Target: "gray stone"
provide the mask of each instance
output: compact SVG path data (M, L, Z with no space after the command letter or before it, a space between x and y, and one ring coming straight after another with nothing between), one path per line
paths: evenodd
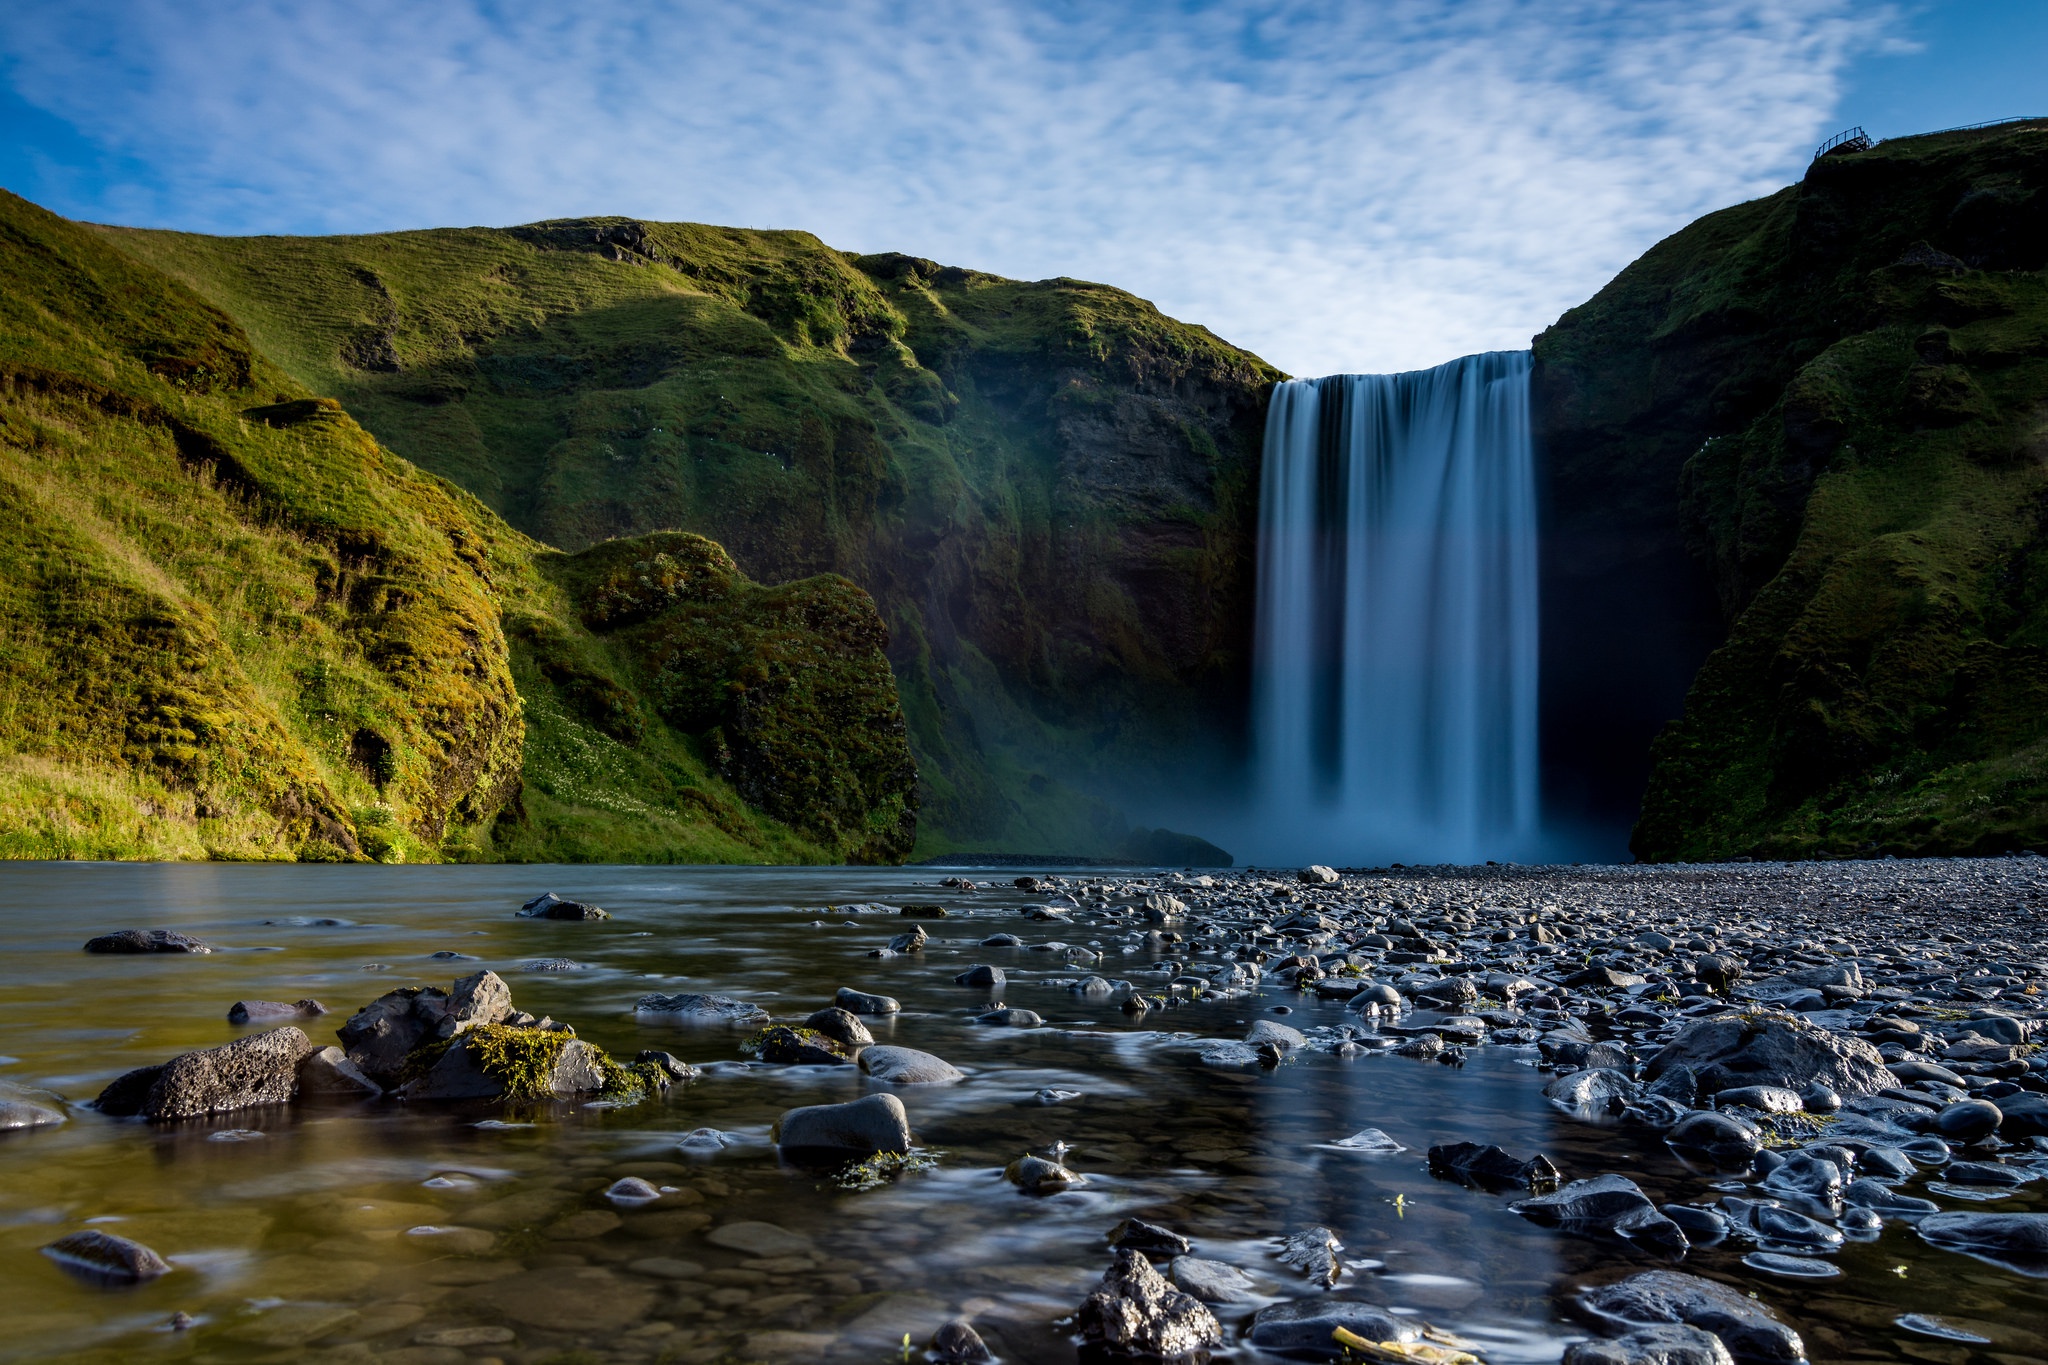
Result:
M681 993L672 995L650 994L641 998L635 1005L635 1015L676 1022L752 1026L767 1023L769 1012L754 1003L710 994Z
M1172 1261L1169 1274L1176 1286L1206 1303L1231 1305L1257 1302L1259 1298L1254 1281L1238 1268L1223 1262L1181 1254Z
M183 1054L160 1067L133 1110L125 1109L130 1092L123 1088L129 1077L122 1077L101 1094L97 1107L108 1114L133 1113L158 1122L233 1111L255 1106L288 1102L296 1094L298 1064L313 1048L305 1034L292 1026L240 1038L224 1045Z
M1271 1020L1262 1019L1252 1022L1244 1039L1244 1043L1255 1048L1269 1044L1277 1047L1284 1052L1291 1051L1307 1046L1307 1038L1298 1030Z
M0 1090L0 1131L19 1130L60 1125L67 1121L67 1116L61 1109L23 1094Z
M1966 1144L1991 1135L2000 1128L2005 1116L1997 1105L1987 1100L1974 1099L1960 1101L1946 1105L1935 1115L1935 1126L1942 1136Z
M1696 1327L1674 1324L1638 1328L1618 1338L1574 1343L1565 1352L1560 1365L1733 1365L1733 1358L1717 1336Z
M475 1027L501 1024L512 1012L511 989L496 973L485 970L457 980L449 994L436 1035L445 1038Z
M1663 1214L1632 1180L1617 1174L1606 1174L1589 1179L1573 1181L1555 1192L1513 1203L1511 1209L1535 1222L1574 1233L1618 1235L1671 1254L1682 1255L1690 1245L1679 1226Z
M1781 1086L1797 1091L1819 1082L1845 1097L1871 1096L1894 1082L1877 1050L1864 1040L1835 1033L1807 1021L1779 1015L1731 1014L1699 1020L1687 1025L1646 1064L1644 1075L1653 1081L1671 1067L1683 1065L1695 1072L1704 1095L1749 1085Z
M1746 1167L1762 1146L1762 1133L1754 1124L1738 1116L1700 1109L1681 1119L1665 1134L1665 1141L1680 1153L1701 1156L1715 1164L1727 1168Z
M610 919L610 914L595 905L562 898L551 891L524 903L518 914L523 917L562 921L593 921Z
M1714 1334L1737 1361L1757 1361L1764 1365L1803 1365L1806 1352L1797 1332L1778 1320L1763 1303L1725 1285L1672 1270L1653 1270L1583 1292L1579 1301L1584 1311L1607 1330L1619 1333L1665 1324L1685 1324Z
M298 1064L298 1093L301 1098L321 1097L358 1099L375 1097L383 1093L383 1088L352 1062L340 1047L328 1046L312 1049Z
M1005 1178L1027 1193L1038 1195L1058 1194L1072 1187L1088 1183L1085 1177L1058 1162L1027 1154L1005 1168Z
M1620 1113L1639 1095L1639 1088L1632 1079L1620 1071L1604 1068L1589 1068L1560 1077L1545 1086L1544 1096L1555 1108L1582 1117L1612 1116Z
M1001 989L1006 983L1005 974L1001 968L988 965L978 965L954 977L954 984L981 989Z
M1428 1150L1428 1161L1432 1174L1489 1189L1525 1188L1542 1189L1555 1187L1562 1178L1554 1164L1540 1154L1528 1160L1517 1159L1498 1146L1463 1142L1434 1145Z
M1781 1086L1754 1085L1722 1090L1714 1096L1714 1104L1719 1108L1742 1107L1769 1114L1786 1114L1803 1112L1804 1105L1798 1092Z
M1296 877L1301 884L1316 886L1333 884L1340 881L1340 875L1331 867L1324 865L1311 865L1300 870Z
M1271 1305L1255 1314L1244 1338L1255 1346L1281 1353L1336 1357L1346 1353L1333 1336L1340 1327L1372 1342L1414 1342L1420 1335L1419 1324L1410 1318L1398 1317L1375 1305L1320 1296Z
M91 938L84 946L84 952L98 954L206 954L214 951L210 944L180 933L164 930L139 930L129 929Z
M74 1272L105 1281L132 1282L154 1279L173 1269L159 1254L141 1243L102 1231L93 1229L70 1234L42 1248L44 1254Z
M974 1328L963 1319L954 1319L941 1325L933 1334L928 1349L928 1357L937 1365L989 1365L995 1358Z
M1299 1230L1283 1238L1277 1256L1284 1264L1326 1287L1334 1285L1344 1272L1340 1256L1342 1244L1331 1229L1318 1225Z
M1027 1009L1012 1007L1005 1007L989 1011L977 1017L977 1022L992 1026L1022 1028L1036 1028L1043 1024L1043 1018L1035 1012Z
M1173 1287L1142 1254L1128 1250L1116 1252L1116 1261L1078 1310L1077 1324L1085 1340L1107 1354L1143 1359L1174 1360L1220 1344L1223 1332L1213 1312L1197 1298Z
M398 1093L413 1101L495 1100L536 1097L510 1093L514 1078L488 1071L476 1046L476 1034L460 1034L426 1073L405 1084ZM606 1076L597 1063L598 1050L590 1044L571 1038L561 1045L545 1087L548 1094L561 1099L603 1090Z
M1935 1246L1969 1255L2034 1277L2048 1276L2048 1213L1996 1213L1942 1212L1921 1219L1916 1228L1923 1239Z
M964 1073L934 1055L910 1048L883 1045L864 1048L858 1056L860 1070L874 1079L895 1084L926 1084L955 1082L965 1079Z
M855 1015L886 1015L900 1012L901 1006L896 1000L890 997L858 991L842 987L836 993L835 1002L837 1006Z
M775 1139L782 1148L848 1151L864 1155L885 1152L904 1153L910 1149L911 1133L907 1114L901 1101L893 1094L883 1093L844 1103L800 1107L785 1111L775 1128Z
M437 988L408 987L388 992L354 1014L337 1032L349 1060L372 1080L389 1090L400 1083L407 1058L418 1047L435 1037L446 1006L446 994Z
M855 1015L837 1006L828 1006L813 1013L804 1020L803 1027L813 1030L849 1048L860 1048L874 1044L873 1035Z
M1135 1218L1122 1220L1109 1234L1107 1240L1112 1249L1130 1249L1151 1255L1178 1256L1188 1253L1192 1246L1187 1238L1166 1228Z
M699 1080L702 1075L701 1069L683 1062L669 1052L652 1049L643 1049L635 1057L636 1063L651 1065L666 1079L666 1085Z

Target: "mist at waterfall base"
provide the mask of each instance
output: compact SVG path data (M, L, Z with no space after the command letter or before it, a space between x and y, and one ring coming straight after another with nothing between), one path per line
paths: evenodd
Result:
M1539 807L1538 736L1539 601L1536 478L1530 426L1529 352L1495 352L1462 358L1426 371L1288 381L1275 390L1268 418L1261 490L1250 785L1245 806L1223 822L1239 863L1462 863L1557 860L1570 841L1546 834Z

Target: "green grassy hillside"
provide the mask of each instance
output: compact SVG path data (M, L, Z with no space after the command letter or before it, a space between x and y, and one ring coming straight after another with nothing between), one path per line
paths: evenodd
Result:
M1692 682L1682 717L1661 736L1633 845L1643 858L1962 852L2048 845L2048 274L2048 121L1893 141L1816 161L1799 186L1709 217L1667 240L1537 340L1539 384L1562 524L1596 529L1577 545L1588 584L1623 572L1645 581L1659 545L1690 544L1701 595L1719 606L1722 639ZM1642 652L1676 613L1607 611L1604 629ZM1686 585L1673 583L1659 601L1683 601Z
M674 527L712 537L766 583L836 571L873 593L886 622L910 740L922 773L919 852L969 848L1112 852L1126 832L1110 798L1209 759L1226 764L1240 735L1248 667L1256 468L1270 366L1117 290L1066 279L1024 284L901 255L849 257L807 235L595 218L517 228L412 232L343 238L218 238L103 228L107 242L180 278L231 316L304 387L337 396L388 448L466 488L521 531L569 550Z
M688 553L720 569L687 610L664 601L642 629L669 629L666 655L589 623L585 557L556 554L511 528L475 498L388 452L336 401L316 397L215 306L92 231L0 193L0 499L11 533L0 546L0 857L505 858L771 861L901 857L914 830L913 775L872 603L845 581L825 578L766 590L743 578L718 549L690 539ZM666 699L683 681L720 692L716 702L683 710ZM607 553L656 558L679 546L666 541Z

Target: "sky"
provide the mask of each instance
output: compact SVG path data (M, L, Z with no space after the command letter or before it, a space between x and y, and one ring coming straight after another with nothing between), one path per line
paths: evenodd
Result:
M1659 239L1707 211L1771 192L1801 175L1819 139L1855 123L1880 137L2048 110L2048 0L1295 0L1083 3L1049 0L684 1L354 0L18 0L0 13L0 185L73 218L221 233L357 232L606 214L812 231L842 250L897 250L1024 279L1070 276L1118 284L1298 374L1414 369L1480 350L1517 348Z

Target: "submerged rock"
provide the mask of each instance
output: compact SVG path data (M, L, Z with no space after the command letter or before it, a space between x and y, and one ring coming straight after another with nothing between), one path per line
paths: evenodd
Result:
M1334 1335L1341 1328L1374 1343L1414 1343L1420 1335L1420 1326L1413 1318L1397 1317L1380 1306L1325 1297L1274 1304L1260 1310L1253 1318L1244 1338L1252 1344L1274 1352L1336 1357L1346 1353Z
M61 1125L69 1119L62 1109L32 1096L7 1089L0 1089L0 1131L20 1130Z
M94 1229L68 1234L42 1248L43 1254L76 1273L105 1281L134 1282L157 1278L170 1272L172 1267L154 1250L136 1241Z
M655 1017L667 1021L748 1026L768 1023L769 1015L765 1009L751 1002L710 994L683 993L671 995L651 994L640 998L635 1007L635 1014L644 1017Z
M1536 1223L1582 1234L1607 1234L1625 1237L1673 1255L1684 1255L1690 1244L1679 1226L1663 1214L1632 1180L1617 1174L1607 1174L1589 1179L1574 1181L1555 1192L1512 1204L1511 1209Z
M885 1152L907 1153L911 1143L909 1120L901 1101L893 1094L883 1093L844 1103L798 1107L785 1112L774 1129L774 1140L785 1149L852 1152L864 1155Z
M1117 1252L1115 1262L1079 1309L1076 1322L1084 1338L1098 1349L1114 1355L1171 1361L1221 1343L1221 1326L1209 1308L1193 1296L1173 1287L1140 1252L1126 1250Z
M1331 1229L1318 1225L1299 1230L1283 1238L1276 1256L1285 1264L1314 1281L1327 1286L1334 1286L1344 1271L1339 1255L1343 1246Z
M859 991L843 987L838 989L835 998L836 1006L854 1015L883 1015L899 1013L901 1009L900 1003L891 997Z
M860 1048L872 1045L875 1041L873 1035L854 1014L835 1005L818 1010L805 1019L803 1025L848 1048Z
M1178 1255L1171 1262L1169 1274L1176 1286L1208 1304L1242 1304L1256 1302L1259 1297L1254 1281L1240 1269L1227 1263L1188 1255Z
M928 1356L937 1365L991 1365L995 1358L974 1328L965 1319L953 1319L940 1326L933 1334L928 1349Z
M328 1008L316 999L302 999L293 1003L253 1000L236 1001L227 1013L228 1022L239 1025L255 1022L272 1022L280 1020L317 1017L329 1013Z
M94 937L86 942L83 951L94 954L211 954L214 950L212 946L196 938L175 931L129 929Z
M1527 1160L1515 1158L1498 1146L1463 1142L1431 1146L1427 1154L1432 1174L1492 1189L1515 1188L1546 1189L1556 1187L1562 1175L1549 1160L1540 1154Z
M1714 1334L1736 1360L1759 1362L1763 1365L1802 1365L1806 1352L1798 1333L1780 1321L1763 1303L1717 1282L1671 1270L1652 1270L1585 1291L1578 1300L1583 1311L1604 1329L1619 1333L1666 1324L1685 1324Z
M1993 1213L1943 1212L1920 1219L1917 1229L1923 1240L1943 1249L1961 1252L2031 1276L2048 1276L2048 1213Z
M1614 1339L1577 1342L1566 1349L1560 1365L1733 1365L1733 1358L1718 1336L1699 1328L1678 1324L1638 1328Z
M782 1025L771 1025L747 1040L741 1049L757 1055L761 1061L774 1064L815 1065L846 1065L852 1063L853 1058L843 1044L816 1030Z
M945 1061L931 1054L909 1048L893 1046L872 1046L861 1051L858 1060L860 1070L874 1079L895 1084L941 1084L965 1080L965 1074Z
M1055 1194L1070 1188L1087 1183L1085 1176L1068 1168L1061 1162L1027 1154L1005 1168L1005 1178L1027 1193L1040 1195Z

